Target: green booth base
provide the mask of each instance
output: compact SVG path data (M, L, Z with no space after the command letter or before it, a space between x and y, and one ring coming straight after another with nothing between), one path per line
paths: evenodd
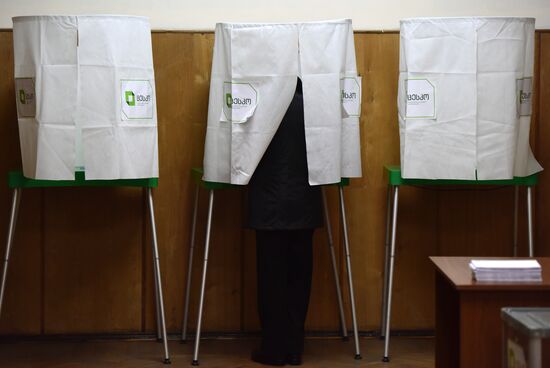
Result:
M75 172L75 180L47 180L33 179L25 177L21 171L12 171L8 173L8 186L13 189L18 188L34 188L57 187L131 187L154 188L158 187L158 178L121 179L107 180L85 180L85 172L81 171Z
M394 165L386 165L385 169L388 176L388 182L390 186L411 185L491 185L514 186L537 186L539 173L524 177L514 177L513 179L501 180L462 180L440 179L408 179L402 178L400 166Z
M204 172L202 168L192 168L191 173L193 181L198 185L203 188L210 190L210 189L214 190L221 189L229 189L241 187L245 185L238 185L226 183L205 181L202 179ZM332 184L330 185L338 185L344 187L349 185L350 179L348 178L342 178L340 183Z

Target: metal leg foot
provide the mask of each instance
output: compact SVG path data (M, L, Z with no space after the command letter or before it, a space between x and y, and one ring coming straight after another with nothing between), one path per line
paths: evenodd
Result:
M0 317L2 309L8 269L10 253L12 248L14 236L18 213L19 206L21 194L21 189L15 188L13 192L12 201L12 205L10 213L10 218L5 252L1 283L0 286Z
M383 361L388 363L389 359L389 353L390 331L391 318L392 294L393 279L394 265L395 251L396 237L397 219L398 207L398 198L399 186L394 186L393 201L392 220L391 227L391 242L390 255L388 275L388 294L386 316L385 342L384 347L384 352Z
M196 333L192 365L199 365L198 359L200 340L201 335L202 319L203 310L206 279L208 262L208 258L210 242L212 215L214 199L214 191L211 189L209 192L209 197L208 212L204 256L202 275L200 294Z
M334 247L333 242L333 238L330 217L328 210L328 206L326 197L325 188L322 188L323 207L325 218L325 225L327 233L328 242L335 284L335 288L337 297L339 312L341 331L342 337L344 341L348 341L347 327L345 319L344 309L343 304L343 299L340 285L340 281L337 267Z
M159 314L164 353L164 362L170 362L165 317L162 288L161 279L159 255L158 248L153 201L152 188L147 188L147 196L151 227L154 264L154 272L156 276L155 280L158 299L158 310Z
M190 294L191 285L192 277L192 271L193 259L195 243L195 235L198 206L199 189L199 185L196 186L195 194L193 211L192 224L190 244L188 260L188 264L186 285L185 294L184 309L184 313L182 327L181 342L186 342L187 338L188 316L189 312Z
M343 232L346 257L347 274L348 278L350 302L351 306L352 318L353 329L355 346L355 359L360 359L361 355L360 350L358 330L357 323L354 291L352 275L351 260L349 241L346 216L344 197L343 189L340 185L339 188L340 212L342 222L342 226Z

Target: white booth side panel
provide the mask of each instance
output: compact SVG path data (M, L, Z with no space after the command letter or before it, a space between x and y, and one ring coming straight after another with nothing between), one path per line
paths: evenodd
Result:
M56 180L73 179L75 170L84 170L88 179L112 179L158 177L157 121L150 27L147 19L138 17L112 16L39 16L14 18L14 44L16 87L21 147L24 175L31 178ZM34 103L33 109L29 101Z
M401 21L400 73L398 107L400 119L401 153L402 174L405 178L486 180L505 179L532 174L542 169L532 156L528 141L529 132L531 84L533 73L533 54L534 20L525 18L423 18ZM521 96L529 96L529 100L523 97L523 107L520 103Z
M298 76L303 85L304 119L310 185L319 185L339 182L342 177L357 177L361 175L361 163L359 125L361 83L356 70L352 28L349 20L324 22L273 24L217 24L216 29L211 81L207 132L204 158L205 180L238 184L247 184L276 132L294 95ZM345 105L354 112L350 115L343 107L343 96L353 96L357 101ZM344 77L356 79L349 93L344 93Z

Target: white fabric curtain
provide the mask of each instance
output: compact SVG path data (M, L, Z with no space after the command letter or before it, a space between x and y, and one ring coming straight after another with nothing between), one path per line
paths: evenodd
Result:
M247 184L279 126L295 92L297 77L301 78L303 85L305 127L309 181L312 186L339 182L342 177L361 177L361 166L359 124L361 81L357 75L352 25L350 19L324 22L273 24L244 24L222 23L216 25L204 162L204 180L237 184Z
M542 170L532 155L529 145L529 133L534 55L534 18L484 17L465 18L420 18L401 21L400 69L398 103L401 146L401 164L403 178L448 179L510 179L515 176L526 176Z
M158 177L157 122L150 25L147 18L120 16L36 16L14 18L14 53L16 93L21 149L24 175L30 178L55 180L74 179L75 170L84 170L87 179L112 179Z

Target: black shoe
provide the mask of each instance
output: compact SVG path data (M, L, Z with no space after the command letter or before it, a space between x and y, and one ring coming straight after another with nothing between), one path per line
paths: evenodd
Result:
M251 360L257 363L264 364L262 365L280 366L284 366L285 364L285 360L283 357L279 356L271 355L263 353L261 350L254 350L251 355Z
M286 363L290 365L295 365L295 366L303 364L302 363L302 355L300 354L287 354L286 359Z

